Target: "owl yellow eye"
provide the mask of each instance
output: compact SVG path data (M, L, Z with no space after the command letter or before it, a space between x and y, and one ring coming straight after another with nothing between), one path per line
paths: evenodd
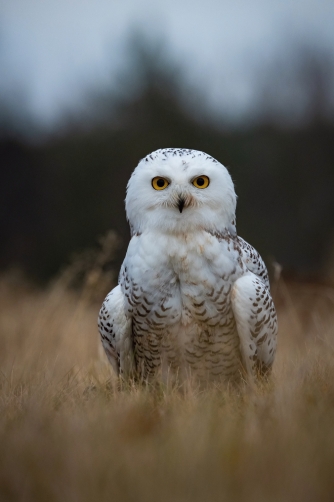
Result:
M195 187L200 189L204 189L208 187L210 182L209 178L207 176L203 175L196 177L192 182Z
M169 183L165 178L161 177L156 177L152 179L152 185L155 190L164 190L169 184Z

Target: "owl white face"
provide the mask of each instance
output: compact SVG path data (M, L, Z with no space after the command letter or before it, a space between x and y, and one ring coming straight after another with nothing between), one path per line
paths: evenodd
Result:
M232 180L226 168L216 160L204 153L194 150L172 149L163 149L155 152L142 159L132 174L127 187L126 206L127 217L133 230L139 232L152 229L170 232L182 232L193 231L199 228L215 231L222 231L226 229L233 231L235 217L236 197Z

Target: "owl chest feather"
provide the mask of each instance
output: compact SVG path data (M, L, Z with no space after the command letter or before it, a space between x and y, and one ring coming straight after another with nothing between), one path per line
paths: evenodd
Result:
M230 299L232 285L242 272L238 259L239 253L228 239L220 241L214 236L204 233L196 236L162 236L154 241L148 236L139 236L130 248L123 267L121 282L127 301L128 314L132 315L136 358L139 364L141 360L146 368L144 373L152 373L161 362L161 358L167 358L169 365L177 365L180 360L186 360L197 372L211 370L223 371L222 358L224 354L230 357L233 351L235 361L239 358L238 345Z

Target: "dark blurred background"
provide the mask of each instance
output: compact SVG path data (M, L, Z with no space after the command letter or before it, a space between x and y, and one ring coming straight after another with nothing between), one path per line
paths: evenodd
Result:
M66 0L34 1L29 4L19 0L1 6L0 39L0 229L1 235L0 268L19 267L31 278L43 282L57 273L73 253L96 245L97 238L113 228L120 237L120 245L113 266L118 268L124 256L129 237L124 208L125 189L128 178L140 159L155 149L166 147L191 148L207 152L229 168L238 194L238 233L257 247L266 260L281 263L285 274L301 278L332 279L334 232L334 5L326 0L316 2L282 1L276 6L271 2L242 0L235 2L212 0L207 2L163 1L157 4L146 0L123 3Z

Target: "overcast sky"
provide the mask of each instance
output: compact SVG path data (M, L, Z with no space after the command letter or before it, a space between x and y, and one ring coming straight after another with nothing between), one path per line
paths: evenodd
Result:
M250 107L257 83L256 74L277 57L286 57L295 41L326 48L334 53L334 0L118 0L0 0L0 92L8 97L14 91L23 94L30 109L36 117L48 122L57 119L64 109L75 106L83 100L87 90L113 80L124 65L126 41L133 30L140 29L154 40L163 37L177 62L182 62L189 80L204 89L210 102L216 104L223 109L242 111Z

